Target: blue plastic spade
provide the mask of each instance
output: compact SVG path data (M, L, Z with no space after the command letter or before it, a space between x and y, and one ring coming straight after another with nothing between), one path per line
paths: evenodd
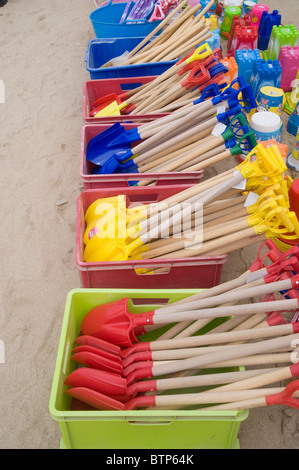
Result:
M113 157L117 160L122 161L126 159L125 155L127 152L129 144L130 144L141 139L137 128L129 130L125 130L123 126L118 122L117 122L103 132L91 139L87 147L86 154L86 159L95 165L104 166L111 157Z

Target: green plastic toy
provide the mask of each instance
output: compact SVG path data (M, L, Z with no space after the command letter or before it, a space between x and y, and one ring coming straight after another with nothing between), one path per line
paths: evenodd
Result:
M279 54L282 46L289 46L293 47L295 46L299 36L299 33L295 25L288 25L284 26L280 25L278 26L274 26L272 30L271 36L269 41L268 50L264 51L263 56L265 60L273 60L278 59Z

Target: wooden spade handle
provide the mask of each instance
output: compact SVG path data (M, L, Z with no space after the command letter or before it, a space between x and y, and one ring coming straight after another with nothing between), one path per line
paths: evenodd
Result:
M160 126L170 122L174 120L176 120L187 115L189 115L190 111L190 109L186 109L182 110L179 110L167 116L162 117L149 123L143 124L138 128L142 131L157 127L160 128ZM205 101L194 106L193 104L195 110L195 107L199 112L199 114L203 114L206 110L212 109L214 112L213 108L213 104L212 101Z
M218 391L223 390L236 390L234 389L243 390L261 387L267 385L286 380L293 378L296 368L290 368L288 365L287 367L283 367L273 371L263 374L258 377L251 377L237 382L233 384L229 384L219 387Z
M298 307L298 303L297 299L286 299L288 300L283 300L263 302L248 304L243 304L242 307L235 305L228 307L221 307L209 308L191 311L168 313L164 313L164 315L154 315L153 324L166 324L188 320L193 321L199 319L228 317L234 315L240 315L240 316L257 313L276 312L286 310L296 310Z
M209 391L196 394L164 395L156 396L156 406L160 407L167 406L183 406L216 403L223 403L225 404L230 402L235 403L237 402L251 400L251 403L255 403L255 406L262 406L262 404L267 405L264 397L280 393L285 389L282 387L273 387L273 388L229 391L217 392L219 391Z
M191 39L185 43L181 45L178 49L174 51L176 56L180 56L184 54L190 50L190 48L192 48L194 44L203 43L207 41L211 36L212 38L212 33L208 30L211 28L205 28L205 29L196 35ZM173 53L168 55L168 53L163 55L162 60L166 61L170 60L174 57Z
M157 36L150 42L143 47L141 53L145 51L151 50L152 47L162 43L164 42L165 38L167 39L172 35L174 27L175 25L175 29L176 29L182 25L189 17L195 13L196 13L197 9L194 7L189 6L191 5L187 5L185 9L181 12L179 16L176 20L176 24L173 26L174 22L173 22L166 28L162 31L160 35Z
M220 384L229 383L240 381L246 379L250 377L255 377L275 370L275 368L266 368L264 369L258 369L242 371L231 372L215 373L196 376L177 378L158 379L156 382L157 391L185 388L216 385Z
M166 25L170 19L171 19L187 4L189 0L182 0L176 8L158 25L152 30L150 34L149 34L131 51L129 53L127 57L128 58L132 57L135 53L141 49L152 37L156 35L156 33Z
M205 168L208 166L213 165L227 158L231 157L231 153L229 149L217 155L207 159L205 159L201 162L184 169L183 171L187 172L200 171L200 170Z
M248 213L245 208L243 204L240 204L236 205L232 205L226 209L220 210L217 212L213 212L207 215L206 216L204 211L204 221L205 227L213 226L215 224L215 220L220 221L227 221L240 218L245 216L248 217Z
M299 334L294 334L292 335L288 335L280 338L276 338L248 344L242 344L237 347L229 348L227 350L221 349L221 351L196 357L175 361L169 364L159 366L154 364L152 368L153 376L160 376L166 374L173 373L185 370L196 369L218 362L222 362L224 361L258 354L267 353L286 347L290 347L293 341L299 339Z
M168 152L170 153L165 152L166 154L165 156L154 159L150 162L141 165L138 172L147 172L152 169L155 171L167 161L180 158L181 156L190 152L195 148L199 147L197 142L193 142L185 147L185 150L182 154L182 149L179 149L173 152ZM203 145L212 138L210 134L211 129L207 129L207 131L201 132L199 137ZM211 152L217 151L213 149Z
M204 326L210 322L209 318L205 320L201 319L194 322L182 322L177 324L166 332L161 339L170 339L175 337L175 339L184 338L190 337L201 330ZM243 316L239 317L237 316L233 318L228 320L209 331L205 334L207 335L226 332L231 330L236 331L239 329L247 329L251 328L251 325L247 323ZM263 278L262 278L244 286L244 288L252 286L258 286L263 284L264 282ZM237 326L241 324L245 326L242 328ZM233 306L233 303L229 304ZM259 315L265 315L264 313ZM241 289L242 287L236 288ZM247 318L250 316L248 314Z
M238 240L234 242L228 243L226 243L221 247L217 249L213 249L212 251L205 252L205 256L221 256L246 247L254 245L260 246L266 239L265 235L264 234L260 235L255 235L248 237L241 238Z
M159 49L154 50L152 54L151 54L146 58L146 62L150 62L153 61L157 62L163 59L164 55L173 51L181 45L190 40L190 35L195 36L197 31L201 31L204 26L204 22L198 23L194 23L194 21L190 16L184 23L181 28L176 30L175 34L171 35L167 41L160 45ZM179 53L173 56L173 58L179 57ZM194 41L193 44L197 44Z
M291 362L291 352L285 352L283 353L279 353L259 354L246 357L238 358L231 360L227 360L216 362L212 364L207 366L203 366L203 368L207 368L211 367L215 368L230 367L235 367L244 366L242 367L251 366L258 366L283 364Z
M151 343L152 356L153 360L168 360L189 357L195 357L197 354L197 350L202 352L202 346L211 345L220 345L224 343L232 343L236 341L247 341L265 338L273 338L288 335L294 332L291 324L269 327L258 329L252 329L212 334L208 335L201 335L193 337L156 341Z
M143 243L146 243L153 238L152 231L153 228L158 227L161 234L164 230L168 230L179 222L179 224L187 209L186 207L180 208L182 207L178 204L171 207L161 211L161 212L150 217L147 221L147 226L151 228L139 235ZM222 193L242 180L243 176L240 173L227 180L217 185L212 189L208 191L204 191L201 195L195 194L195 196L189 198L184 202L190 204L197 203L206 204L214 200ZM198 250L191 249L192 253L198 251ZM191 208L194 212L195 209L194 204ZM172 216L169 218L170 208ZM213 242L207 242L206 245L207 245ZM189 250L185 250L186 254Z
M154 150L148 151L134 159L137 164L152 156L161 151L166 150L171 146L178 144L179 143L182 147L185 142L190 136L194 136L197 133L205 130L210 127L218 121L215 117L205 122L193 127L189 130L185 131L180 134L157 146ZM177 129L177 124L169 125L169 133L173 130ZM217 139L217 144L220 145L223 141L222 135L214 139ZM136 152L139 152L140 150L136 148ZM189 119L188 115L186 119ZM182 123L186 120L184 119Z
M192 301L181 306L181 311L178 306L175 311L178 312L186 312L194 310L204 309L218 306L224 304L233 302L235 303L245 299L253 298L256 296L264 296L271 293L292 289L292 283L291 279L273 282L265 284L262 277L262 284L251 286L250 284L243 288L236 289L229 292L225 292L215 296L211 296L204 299ZM162 306L161 308L156 310L155 315L165 315L165 313L169 313L169 307L166 312ZM260 333L252 333L256 335ZM196 342L199 339L195 338Z
M167 258L171 258L190 257L200 256L207 253L213 253L217 250L222 249L224 245L229 245L234 243L245 238L247 239L255 235L254 228L247 228L249 229L242 230L236 233L225 236L219 239L212 240L205 243L199 248L187 249L179 250L168 255Z
M180 166L184 165L189 162L189 164L192 160L201 156L205 156L205 154L211 151L219 146L220 139L215 138L210 140L205 144L200 146L180 159L170 163L166 165L159 170L162 172L169 172L174 170ZM224 152L216 156L207 159L205 158L203 163L196 165L199 169L199 170L204 168L209 165L226 158L231 155L229 151ZM190 170L188 168L182 171L198 171L196 170Z

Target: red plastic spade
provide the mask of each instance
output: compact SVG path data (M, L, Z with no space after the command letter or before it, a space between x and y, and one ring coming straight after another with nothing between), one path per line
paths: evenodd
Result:
M81 335L75 339L74 343L78 345L84 345L89 346L108 352L117 356L121 355L120 354L121 348L116 345L106 342L98 338L91 336L85 335Z
M264 398L264 405L286 405L299 410L299 400L292 395L297 395L299 388L299 380L295 380L289 383L285 389L278 388L266 389L259 389L232 391L212 391L190 394L151 396L140 396L123 403L113 398L88 388L82 387L76 387L66 390L65 393L99 410L135 410L140 408L144 408L178 406L184 407L194 405L198 405L216 403L225 403L253 399Z
M133 314L128 311L128 298L105 304L93 308L83 319L81 327L83 334L94 336L119 346L129 347L138 342L137 336L145 332L145 326L156 325L163 325L185 321L195 321L199 319L203 319L260 313L294 310L298 309L299 298L247 304L243 304L241 310L239 305L228 306L220 307L224 304L236 299L236 296L241 295L245 298L286 290L298 288L298 275L286 280L274 282L261 286L242 290L231 292L229 298L228 294L224 294L203 300L198 306L196 303L197 309L191 310L183 306L181 311L175 312L165 313L162 308L155 311L139 314ZM255 295L249 294L253 288Z
M127 383L126 379L118 375L103 371L91 368L83 367L74 370L65 380L64 384L72 388L82 387L97 391L105 394L114 396L118 400L123 402L128 400L133 397L127 393Z
M123 374L123 367L120 360L119 361L115 355L115 359L110 359L105 357L99 353L89 350L80 350L71 356L71 359L76 362L87 367L90 367L104 371L110 372L121 375Z

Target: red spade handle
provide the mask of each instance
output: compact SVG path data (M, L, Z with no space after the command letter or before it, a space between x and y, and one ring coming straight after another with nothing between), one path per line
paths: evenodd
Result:
M277 394L264 397L268 406L275 405L286 405L296 409L299 410L299 400L292 395L296 392L299 391L299 380L295 380L291 382L290 382L283 391Z

